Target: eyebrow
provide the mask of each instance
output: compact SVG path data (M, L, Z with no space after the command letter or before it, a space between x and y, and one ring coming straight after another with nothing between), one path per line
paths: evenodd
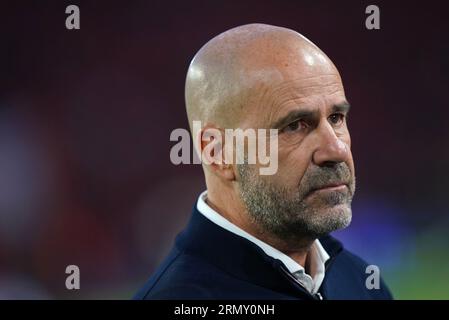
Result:
M343 102L338 104L333 105L332 108L332 113L338 112L342 112L346 113L349 112L351 105L346 101Z
M315 111L309 110L304 110L296 109L298 110L293 110L283 117L276 121L274 123L272 127L276 129L281 129L289 124L294 121L300 119L309 119L318 117L318 112L314 110ZM333 105L331 109L331 113L341 112L344 113L348 113L350 109L350 104L346 101Z

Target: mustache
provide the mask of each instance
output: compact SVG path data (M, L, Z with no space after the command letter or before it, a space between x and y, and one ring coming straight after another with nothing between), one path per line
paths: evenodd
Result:
M316 190L322 188L344 184L345 184L353 195L354 191L354 178L352 172L347 164L342 162L343 163L338 163L332 166L326 167L313 166L308 169L301 180L299 189L301 195L304 197Z

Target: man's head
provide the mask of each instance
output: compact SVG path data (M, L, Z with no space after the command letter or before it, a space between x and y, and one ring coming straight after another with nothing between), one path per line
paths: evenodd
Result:
M351 202L355 189L354 165L350 149L351 142L346 120L349 105L346 99L340 76L335 66L321 50L300 34L288 29L262 24L252 24L238 27L227 31L210 40L195 56L189 68L186 83L186 105L190 126L195 119L203 123L202 132L211 128L222 130L229 128L254 129L278 129L278 169L275 175L265 176L259 175L260 164L219 164L203 165L210 198L221 206L231 211L244 208L246 217L259 229L287 242L293 242L306 238L312 239L348 225L351 219ZM201 150L209 143L217 143L217 141L201 141L201 137L194 137L196 146Z

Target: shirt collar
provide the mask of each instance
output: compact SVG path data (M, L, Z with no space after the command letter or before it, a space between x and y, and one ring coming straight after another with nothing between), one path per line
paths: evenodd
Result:
M213 209L206 203L207 191L204 191L199 197L197 203L197 208L200 213L217 225L233 233L250 241L262 249L268 256L281 261L292 275L304 286L312 293L316 293L324 280L325 270L325 262L329 259L329 255L323 247L318 239L314 241L310 249L308 258L310 263L310 275L306 273L304 267L282 252L248 233L225 218Z

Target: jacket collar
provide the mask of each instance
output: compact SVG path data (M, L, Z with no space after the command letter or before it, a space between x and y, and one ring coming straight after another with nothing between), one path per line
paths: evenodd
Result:
M269 256L255 244L220 227L203 216L197 209L195 204L189 223L182 233L180 233L176 239L176 245L179 250L196 256L210 263L224 271L242 280L246 281L281 292L289 292L293 294L304 294L305 290L289 277L289 274L282 262ZM327 267L333 259L343 248L340 242L330 236L326 236L319 239L324 248L328 253L330 257L326 264Z

